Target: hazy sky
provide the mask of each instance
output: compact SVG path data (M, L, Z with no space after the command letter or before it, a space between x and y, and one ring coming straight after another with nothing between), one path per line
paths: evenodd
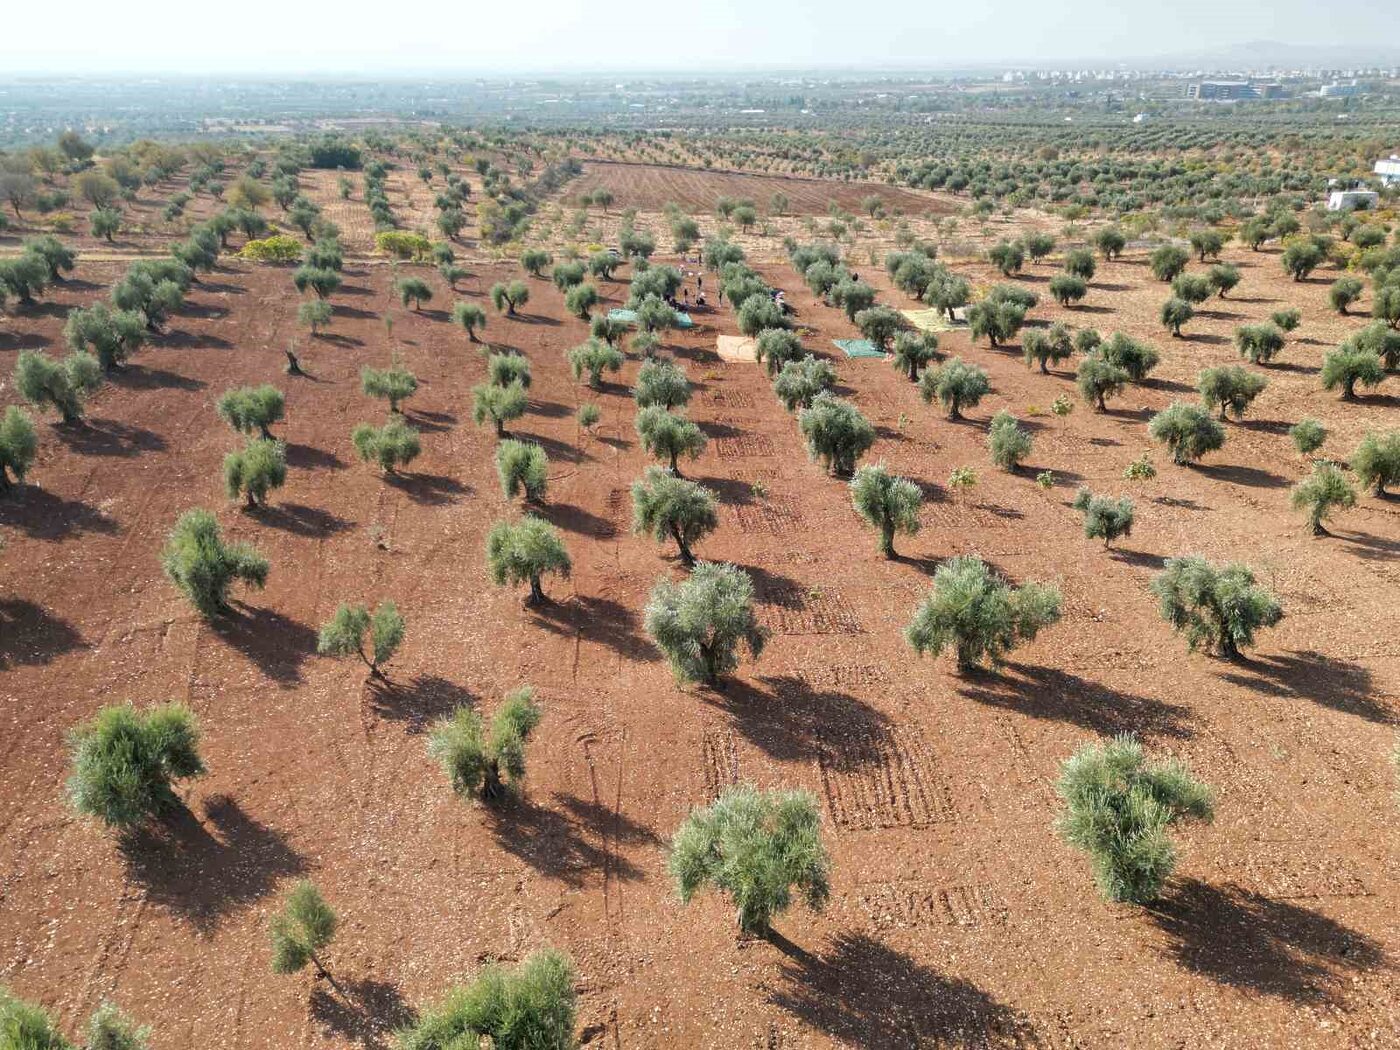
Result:
M740 68L854 66L869 68L964 65L988 62L1051 63L1058 58L1131 57L1204 52L1251 41L1400 48L1396 0L1080 0L677 0L610 0L586 4L564 0L424 0L405 3L258 1L207 4L154 0L123 4L102 0L67 0L54 6L18 0L5 12L0 40L0 78L7 72L370 73L382 72L645 71L680 69L700 73Z

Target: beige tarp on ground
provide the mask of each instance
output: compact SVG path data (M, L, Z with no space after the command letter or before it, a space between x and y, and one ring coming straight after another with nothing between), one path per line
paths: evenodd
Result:
M954 321L950 322L943 311L934 309L912 310L901 310L902 315L913 325L920 330L927 332L936 332L951 331L966 325L964 308L957 308L954 312Z
M756 340L750 337L722 335L717 337L717 352L723 361L731 363L757 363Z

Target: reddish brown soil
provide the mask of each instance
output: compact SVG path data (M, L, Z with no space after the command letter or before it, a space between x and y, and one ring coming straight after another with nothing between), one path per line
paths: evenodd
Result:
M472 426L469 390L484 374L483 355L448 321L444 293L420 314L393 307L395 343L423 384L408 413L424 434L424 456L393 482L353 460L349 429L384 412L358 392L359 366L387 361L388 267L352 264L330 338L300 340L309 380L280 374L297 302L285 270L234 265L203 281L169 334L96 397L84 430L42 425L43 451L29 483L0 500L0 645L5 757L0 768L0 981L51 1005L71 1030L105 997L156 1027L157 1049L385 1046L385 1029L491 957L515 960L546 944L568 950L580 968L581 1034L588 1046L1384 1047L1396 1045L1397 852L1390 752L1397 704L1397 507L1369 496L1315 541L1288 508L1288 485L1304 471L1281 429L1309 412L1337 431L1326 452L1342 458L1366 426L1395 424L1394 380L1352 406L1316 388L1320 354L1357 321L1327 314L1324 283L1292 284L1269 255L1231 253L1246 275L1233 299L1171 341L1154 324L1163 292L1136 258L1102 268L1088 308L1065 316L1153 338L1166 355L1158 376L1097 414L1037 418L1031 467L1004 475L986 461L984 422L999 408L1046 407L1073 383L951 334L943 342L991 371L995 392L961 424L946 423L887 363L837 361L842 384L882 428L874 454L927 487L924 530L887 563L852 513L844 487L806 459L796 429L754 366L719 364L712 337L735 329L727 311L671 342L699 389L693 409L712 441L688 471L723 499L722 527L697 550L753 572L774 634L769 649L720 694L677 687L640 628L641 609L656 577L678 571L669 550L628 534L628 484L646 465L632 433L631 363L602 395L599 436L581 434L573 414L588 392L568 379L563 352L585 334L549 283L535 280L526 318L489 321L488 338L530 355L537 380L519 434L541 441L552 459L545 515L564 531L576 571L546 585L557 603L535 614L484 579L483 533L508 507L494 477L491 434ZM680 907L664 872L665 842L688 810L733 781L810 788L822 802L835 874L826 913L789 912L776 943L739 943L729 907L713 896ZM1086 740L1124 730L1185 761L1220 793L1216 823L1181 831L1182 862L1157 908L1110 906L1097 899L1086 863L1055 835L1057 764ZM188 814L127 847L64 804L65 732L106 702L184 700L200 715L209 774L187 790ZM1014 578L1059 581L1067 615L996 674L957 678L949 662L912 659L900 635L940 558L976 551ZM1249 418L1200 469L1173 468L1159 452L1154 482L1124 483L1121 470L1147 447L1146 415L1187 391L1201 365L1232 360L1228 331L1277 307L1296 302L1306 318ZM1246 560L1281 594L1288 616L1243 663L1192 654L1159 618L1145 584L1166 556L1192 551ZM424 751L428 723L462 701L489 710L520 682L538 685L546 707L522 800L491 811L461 802ZM202 624L161 575L158 550L179 512L214 507L230 536L257 544L273 564L266 591L241 593L233 616ZM290 478L267 511L249 516L224 502L219 462L237 442L212 409L224 388L262 380L287 390ZM351 994L346 1003L311 978L269 974L266 923L282 892L301 875L314 877L345 920L327 961ZM367 686L361 667L314 656L315 632L340 601L390 599L408 615L408 637L383 689ZM0 358L57 342L65 307L98 297L119 268L89 262L46 304L0 323ZM1069 500L1079 483L1137 499L1140 524L1117 551L1084 539ZM773 268L823 352L851 326L800 289L791 272ZM952 467L975 465L981 482L958 502L941 488ZM467 285L474 301L503 271L479 265ZM1048 493L1031 480L1043 468L1058 478Z
M703 213L711 212L721 197L750 200L766 214L773 194L780 193L789 197L788 215L827 215L830 203L855 214L864 214L862 203L869 195L879 196L888 212L906 214L949 213L954 207L932 195L875 183L852 183L784 176L605 161L586 161L583 175L569 184L568 195L576 197L604 187L614 193L614 209L632 207L642 210L658 210L672 202L687 210Z

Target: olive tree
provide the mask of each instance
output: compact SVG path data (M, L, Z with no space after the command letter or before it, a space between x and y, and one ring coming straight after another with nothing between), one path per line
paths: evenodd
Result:
M394 283L394 290L401 304L406 307L411 304L416 313L422 305L432 299L432 291L426 281L419 277L410 276L398 279Z
M452 321L467 331L470 341L479 342L476 331L486 326L487 316L484 310L476 304L463 302L458 302L453 306Z
M1094 277L1096 272L1096 265L1093 254L1089 250L1081 248L1068 250L1065 254L1063 265L1064 274L1085 282L1091 281Z
M949 419L955 420L962 419L962 409L976 406L991 389L988 373L978 366L968 364L958 357L953 357L939 366L927 368L920 376L919 385L920 395L927 404L936 399L946 411Z
M1188 237L1192 249L1196 251L1200 262L1204 262L1209 258L1217 258L1222 250L1227 239L1226 234L1219 230L1206 228L1191 231Z
M1110 261L1118 257L1126 247L1127 239L1121 230L1113 225L1098 230L1093 237L1093 243L1104 259Z
M367 365L360 368L361 390L365 395L387 401L391 413L396 414L400 413L400 403L416 394L418 384L416 376L395 359L388 369L378 369Z
M174 585L181 590L200 614L208 619L228 609L228 594L233 584L239 581L259 589L264 587L270 565L255 548L245 544L225 544L215 516L207 510L196 509L185 512L177 521L168 538L162 554L163 569Z
M1083 526L1086 538L1102 538L1106 548L1118 537L1130 535L1134 519L1134 504L1130 498L1124 497L1118 499L1094 495L1087 486L1081 486L1078 490L1072 506L1084 515Z
M808 355L804 358L786 362L772 384L775 395L789 412L810 407L817 395L830 389L837 382L834 367L827 361Z
M911 382L917 382L919 374L929 363L937 359L939 342L936 334L903 330L894 335L892 363L896 369L904 372Z
M798 893L811 910L822 910L830 895L830 861L820 834L820 808L815 798L806 791L762 791L748 784L727 788L710 806L692 810L672 840L668 866L683 904L707 886L728 895L736 911L736 922L743 932L766 937L776 916L784 913Z
M566 1050L574 1045L576 1018L576 974L567 957L550 949L531 954L514 971L498 963L488 964L473 983L453 988L439 1005L420 1011L413 1023L398 1033L397 1050L454 1050L482 1045L483 1038L499 1050Z
M320 299L315 299L300 303L297 312L297 319L299 323L310 328L313 337L319 336L321 328L329 327L333 318L333 310L330 304Z
M1334 282L1329 289L1329 302L1334 310L1341 315L1347 315L1349 307L1359 300L1364 291L1364 283L1358 278L1350 276L1345 276Z
M757 660L766 644L767 630L760 625L754 610L754 591L751 577L741 569L726 563L697 562L686 579L678 584L666 576L659 580L651 593L644 615L645 628L656 646L665 655L677 680L718 686L721 677L738 667L741 647Z
M1289 429L1288 434L1296 450L1301 454L1306 456L1320 449L1325 442L1328 434L1326 427L1317 419L1309 417L1300 421Z
M899 311L883 306L872 306L857 313L854 322L861 333L875 348L883 352L887 352L892 341L901 333L905 333L909 327L909 323Z
M172 786L176 781L202 776L206 770L198 751L199 733L195 717L188 707L178 703L156 706L140 712L129 703L102 707L93 718L74 729L69 735L70 767L67 794L72 805L79 814L96 817L109 827L127 830L180 806Z
M632 485L633 531L638 534L652 535L659 543L672 538L677 544L681 561L686 568L693 568L696 563L691 546L718 527L718 513L715 498L701 485L672 475L660 468L652 467Z
M500 441L497 446L495 459L498 476L504 497L512 500L519 492L529 501L541 501L546 493L547 483L548 459L543 448L538 443L508 439Z
M263 438L249 438L243 449L228 453L223 462L223 473L228 499L235 500L242 496L246 501L245 506L251 510L264 504L270 491L284 485L287 473L285 443Z
M1198 406L1180 402L1174 402L1149 420L1149 433L1152 438L1166 445L1177 465L1187 465L1198 460L1208 452L1220 449L1225 441L1225 429L1203 409Z
M1326 254L1323 248L1311 240L1299 240L1289 244L1280 257L1280 262L1287 273L1296 281L1302 282L1325 260Z
M1206 302L1215 292L1214 286L1207 276L1184 273L1179 275L1171 282L1172 292L1174 297L1185 301L1194 306Z
M1019 426L1015 418L1009 411L1001 410L994 415L989 427L987 442L992 461L1003 470L1012 471L1029 455L1032 449L1032 438L1028 431Z
M669 360L651 359L644 362L639 369L633 397L639 409L658 404L667 409L682 407L688 404L691 398L691 387L684 370Z
M387 679L381 667L397 652L405 633L405 622L393 601L383 601L372 612L363 604L341 603L333 616L320 630L317 645L318 654L339 658L356 655L367 667L371 676L382 681Z
M1167 559L1164 570L1150 581L1150 590L1158 598L1160 615L1178 631L1184 631L1190 648L1216 648L1227 658L1238 658L1241 648L1253 644L1257 629L1275 626L1283 616L1281 606L1270 592L1256 583L1254 575L1248 567L1237 562L1217 567L1198 555Z
M1170 282L1184 271L1189 261L1189 254L1178 245L1164 244L1153 251L1149 259L1149 266L1155 278L1164 283Z
M1010 242L1003 240L987 251L987 259L1005 276L1009 277L1020 271L1024 265L1026 252L1025 246L1020 241Z
M1244 325L1236 328L1234 335L1234 344L1240 355L1252 363L1268 365L1283 348L1285 344L1284 334L1274 324Z
M1385 496L1387 486L1400 484L1400 430L1391 430L1384 434L1368 431L1350 458L1350 466L1363 485L1371 489L1378 496Z
M1110 363L1097 354L1092 354L1082 359L1076 373L1077 388L1082 397L1094 406L1095 410L1101 412L1106 411L1106 398L1119 394L1130 379L1129 374L1122 368Z
M1214 292L1222 299L1240 283L1241 275L1238 268L1232 264L1218 263L1210 268L1206 278Z
M381 427L366 423L359 424L352 431L350 439L360 461L376 463L386 474L394 474L398 468L405 467L421 453L421 442L418 432L399 417L394 417Z
M1374 387L1384 380L1385 372L1379 355L1373 351L1361 348L1349 343L1345 343L1324 356L1321 372L1321 381L1324 389L1330 391L1340 388L1342 400L1351 401L1356 399L1356 386Z
M1172 336L1179 338L1182 334L1182 327L1194 317L1194 309L1190 302L1177 297L1171 297L1163 303L1160 313L1160 320L1163 326L1168 329Z
M1192 778L1184 766L1175 761L1149 764L1138 741L1126 733L1101 744L1086 744L1062 765L1057 789L1066 807L1057 824L1066 842L1088 855L1100 893L1109 901L1144 904L1154 901L1176 864L1176 851L1167 829L1186 818L1210 822L1213 818L1213 796L1209 788Z
M490 802L503 798L511 788L523 781L526 772L525 746L544 714L532 686L523 686L506 695L497 709L488 728L480 714L468 705L460 705L447 717L436 723L429 734L428 754L441 764L457 794Z
M781 328L769 328L758 333L755 344L755 355L757 360L763 363L770 378L776 375L787 362L799 360L804 353L799 337L792 332Z
M540 249L527 249L520 255L520 264L527 274L534 277L542 277L543 270L552 264L553 259L549 252Z
M494 427L497 438L506 437L505 424L524 415L528 402L526 391L519 382L503 387L490 383L480 384L472 388L474 422L478 425L484 425L489 421Z
M527 304L530 296L528 285L524 281L516 280L508 283L504 282L498 282L493 285L489 292L490 299L498 312L503 312L512 317L517 316L517 309Z
M619 372L626 358L621 351L603 342L590 338L587 342L570 350L567 357L573 377L577 380L583 380L585 376L589 387L596 390L602 388L604 371Z
M681 455L696 459L707 445L706 436L695 423L658 405L653 405L638 411L635 426L644 451L656 458L668 461L671 474L677 477L681 476L678 461Z
M1040 630L1059 621L1062 601L1059 590L1052 586L1032 582L1016 587L994 574L982 559L974 556L958 556L942 562L935 571L932 593L923 601L905 632L907 643L918 653L936 657L949 647L955 651L958 671L966 674L986 659L996 666L1019 642L1033 640Z
M875 428L855 406L835 396L825 390L813 398L810 406L799 413L799 428L807 443L809 456L822 462L834 476L849 476L855 468L856 462L874 443L876 436Z
M515 352L489 354L487 360L487 379L490 384L499 387L508 387L515 383L528 390L532 382L532 373L529 359Z
M499 521L491 529L485 542L489 576L497 586L516 586L528 582L529 591L525 600L525 605L536 605L548 602L541 585L542 576L553 573L566 578L571 574L572 563L557 529L539 517L527 514L519 522Z
M29 416L17 406L11 405L6 408L4 414L0 419L0 492L10 489L13 483L23 481L37 453L38 445L37 433Z
M784 329L790 327L790 323L780 307L771 299L766 296L754 295L745 299L738 310L736 320L740 332L747 336L755 336L767 329Z
M1063 306L1072 307L1086 298L1088 291L1088 285L1084 279L1070 274L1058 274L1051 278L1048 289L1052 297Z
M862 519L880 532L880 552L888 559L895 558L894 537L897 532L915 536L920 528L919 513L922 501L922 493L918 485L894 474L883 463L863 466L856 471L850 484L852 504Z
M1214 407L1218 409L1218 418L1223 421L1229 413L1239 420L1253 400L1266 388L1268 382L1264 377L1237 366L1224 366L1202 370L1198 378L1198 388L1203 404L1208 408Z
M339 923L338 916L311 880L299 880L293 887L280 909L271 919L269 930L272 952L272 971L280 976L300 972L310 963L319 975L339 990L339 986L324 965L321 955L334 939Z
M596 287L591 284L582 283L569 288L565 296L565 305L569 312L581 320L590 321L592 309L601 301L601 297Z
M1121 332L1116 332L1098 346L1097 352L1106 362L1122 369L1132 382L1142 382L1159 362L1160 356L1154 347L1132 338Z
M1042 374L1048 374L1048 367L1050 363L1058 364L1073 355L1073 345L1068 330L1062 325L1056 325L1049 329L1030 329L1024 335L1022 341L1023 360L1028 368L1037 363Z
M113 371L146 341L146 321L137 311L110 310L105 303L98 302L89 307L78 307L69 312L64 328L64 339L67 346L75 352L89 352L96 356L104 371Z
M64 424L72 425L81 422L85 400L103 383L103 369L96 358L84 352L73 352L61 361L55 361L42 351L25 349L20 351L15 365L13 377L17 392L31 405L40 410L51 406L59 412Z
M263 438L273 438L269 427L283 418L285 407L285 398L281 391L268 383L257 387L244 387L231 390L222 395L216 405L217 414L235 430L244 433L256 432Z
M1356 493L1340 469L1329 463L1316 463L1311 475L1297 483L1292 489L1290 499L1293 509L1306 511L1311 532L1315 536L1328 535L1323 523L1336 509L1346 509L1355 505Z

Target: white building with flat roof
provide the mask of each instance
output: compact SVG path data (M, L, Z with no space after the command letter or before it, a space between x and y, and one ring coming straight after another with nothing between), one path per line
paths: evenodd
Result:
M1384 186L1400 184L1400 155L1392 154L1389 158L1377 161L1374 167L1374 174L1378 176Z

